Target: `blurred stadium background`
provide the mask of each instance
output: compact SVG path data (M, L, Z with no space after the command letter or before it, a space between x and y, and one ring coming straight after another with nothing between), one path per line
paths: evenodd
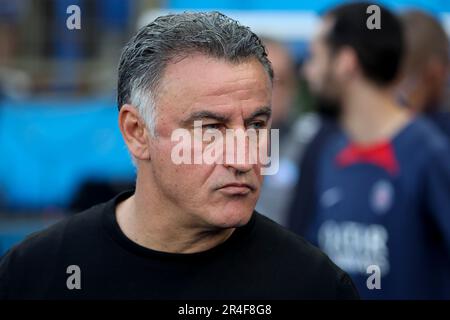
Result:
M314 31L320 12L343 1L247 0L173 0L161 1L137 0L0 0L0 255L31 232L36 231L66 216L108 199L120 191L133 186L135 173L117 126L117 108L115 101L116 70L121 48L134 31L160 14L188 10L219 10L249 26L258 34L278 40L286 44L299 67L307 54L308 43ZM432 14L442 22L448 34L450 33L450 1L442 0L394 0L380 2L397 12L407 9L418 8ZM296 112L300 114L312 107L302 79L297 80ZM67 7L74 4L81 8L81 30L66 29Z

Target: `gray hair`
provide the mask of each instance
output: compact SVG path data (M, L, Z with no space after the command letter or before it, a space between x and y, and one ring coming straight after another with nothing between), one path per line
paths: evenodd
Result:
M273 71L264 46L259 38L247 27L241 25L236 21L218 12L186 13L172 14L159 17L139 30L130 40L124 48L121 55L118 73L118 106L120 111L121 106L127 103L131 104L138 108L140 114L146 123L152 135L155 135L156 118L155 109L156 93L165 68L174 58L182 58L194 53L201 53L205 55L235 63L251 58L256 58L268 73L270 80L273 80Z

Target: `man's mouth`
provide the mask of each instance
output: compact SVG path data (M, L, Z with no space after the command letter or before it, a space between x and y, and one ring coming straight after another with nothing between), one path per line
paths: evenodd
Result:
M250 193L255 190L255 187L249 184L243 183L230 183L222 186L217 189L217 190L222 192L228 195L246 195Z

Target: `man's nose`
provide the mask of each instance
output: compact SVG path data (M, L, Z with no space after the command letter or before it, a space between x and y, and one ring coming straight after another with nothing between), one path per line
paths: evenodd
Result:
M242 138L237 136L240 134L237 134L233 137L227 137L226 142L224 160L224 166L235 170L240 173L245 173L251 171L256 160L256 150L251 150L249 149L256 146L255 142L250 144L249 137Z
M244 174L251 171L253 167L253 165L248 162L240 164L236 163L225 163L224 166L235 171L238 174Z

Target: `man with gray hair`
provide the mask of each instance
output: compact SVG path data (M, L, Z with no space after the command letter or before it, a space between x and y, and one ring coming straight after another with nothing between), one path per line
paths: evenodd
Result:
M0 297L8 299L52 298L61 299L297 299L350 299L358 297L350 278L332 263L324 254L301 239L254 211L262 180L261 163L231 161L208 163L181 164L173 162L173 132L182 128L194 140L187 150L195 154L199 147L208 148L209 144L195 136L196 124L201 122L201 129L219 132L255 129L264 130L270 129L272 68L260 39L247 28L219 13L188 13L162 16L140 30L124 48L120 61L118 89L119 125L125 142L137 168L136 190L123 193L106 203L98 205L29 238L11 250L0 262Z

